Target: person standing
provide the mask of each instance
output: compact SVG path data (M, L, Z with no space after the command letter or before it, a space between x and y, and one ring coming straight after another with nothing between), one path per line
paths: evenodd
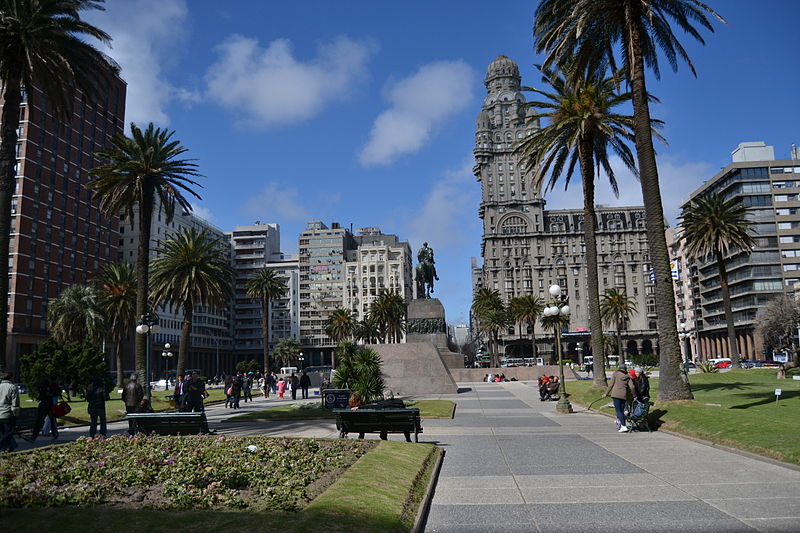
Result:
M297 391L299 387L299 378L295 375L294 371L290 376L290 380L292 400L296 400Z
M186 391L186 384L184 380L184 376L180 375L176 377L178 378L173 391L173 400L178 411L181 412L185 411Z
M611 395L617 418L620 433L627 432L628 429L625 423L625 409L628 398L628 390L632 395L636 395L636 391L633 383L627 371L625 364L621 365L613 372L611 381L606 392L604 393L603 398L607 397Z
M273 394L276 394L278 389L278 380L277 376L274 371L270 373L270 381L269 381L271 388Z
M135 413L139 408L144 397L144 391L142 385L138 383L138 374L132 373L128 382L123 389L122 397L125 407L126 413ZM129 435L136 435L138 428L134 419L128 419L129 427L128 431Z
M224 390L226 398L225 408L233 408L233 376L227 375L224 381Z
M105 438L107 434L106 402L109 398L107 388L101 377L95 377L88 389L86 398L87 402L87 409L90 419L90 430L89 432L90 438L94 438L97 433L98 419L99 421L100 429L99 433Z
M203 399L209 396L205 388L205 384L196 370L191 375L188 385L186 385L187 395L187 411L192 412L203 412L204 409Z
M243 377L242 389L243 391L243 400L245 403L249 401L252 402L252 392L251 392L253 384L253 375L251 371Z
M283 378L277 383L277 389L279 398L282 399L284 398L284 394L286 387L286 380L287 379Z
M240 401L242 393L243 383L243 378L241 373L238 373L233 380L232 384L233 394L233 409L240 409Z
M308 399L308 390L311 382L310 378L304 370L301 375L299 382L302 392L302 399Z
M259 389L262 395L266 399L269 395L269 388L267 380L267 375L261 375L258 380Z
M634 370L635 372L635 378L633 379L635 391L635 395L638 401L643 402L649 401L650 391L649 379L641 367L637 366Z
M16 449L18 445L13 435L16 423L16 417L19 415L20 405L19 393L16 386L12 381L13 374L9 373L4 373L0 378L0 452L5 451L12 452Z

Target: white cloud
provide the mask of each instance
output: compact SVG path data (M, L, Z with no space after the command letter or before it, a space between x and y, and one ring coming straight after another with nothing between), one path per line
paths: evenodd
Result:
M207 95L235 113L240 120L250 125L269 125L306 120L316 115L330 102L347 98L358 81L365 77L367 62L376 49L372 43L358 42L342 36L319 47L315 57L304 62L294 58L291 43L288 39L276 39L263 48L258 40L234 34L218 46L219 59L206 73Z
M312 218L310 211L299 201L299 194L296 189L285 187L276 182L269 182L259 193L249 198L241 208L243 214L263 220L293 220L306 221Z
M197 100L197 94L189 90L175 87L166 79L165 71L175 59L176 44L183 39L188 10L185 0L128 0L106 3L106 12L92 12L87 19L106 31L112 38L111 49L100 47L122 66L121 76L127 83L126 122L147 123L151 121L161 125L168 125L170 120L166 110L170 102L176 100L189 103Z
M190 204L192 209L192 213L197 216L209 222L213 222L214 216L210 209L196 204Z
M358 157L363 165L384 165L390 163L402 155L416 152L429 140L435 129L444 123L448 118L466 108L471 102L474 73L472 68L463 61L440 61L424 65L413 75L389 85L386 92L390 107L379 115L374 122L369 139Z
M705 162L686 161L671 154L658 157L659 180L665 217L672 226L676 225L681 205L695 189L714 174L712 165ZM640 183L621 162L614 156L611 161L620 190L619 198L615 198L604 173L598 181L595 195L596 203L612 206L630 206L643 205ZM562 182L556 185L556 189L545 195L548 209L583 208L582 187L578 171L571 179L569 189L564 191Z

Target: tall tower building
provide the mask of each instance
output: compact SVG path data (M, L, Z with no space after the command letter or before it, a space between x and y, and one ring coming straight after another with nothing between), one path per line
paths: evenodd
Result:
M84 283L105 264L117 258L118 219L104 217L90 191L85 189L90 170L99 163L95 152L107 147L110 137L123 131L126 85L118 76L109 73L98 78L97 94L94 99L76 96L72 113L66 120L55 113L40 89L33 87L24 93L19 116L17 155L17 184L12 203L11 241L8 261L10 269L7 352L9 368L15 369L21 356L32 352L38 344L47 338L47 306L49 300L59 296L64 288L75 283Z
M472 264L473 291L483 287L497 290L506 303L515 297L530 294L549 300L548 287L558 283L569 298L572 311L569 332L562 336L566 357L577 360L590 353L582 201L577 199L575 209L545 210L545 202L538 190L533 190L514 152L517 143L538 129L540 124L526 112L525 101L520 89L520 70L511 59L501 55L488 66L485 82L487 93L477 120L474 154L476 163L473 171L482 188L482 199L478 215L484 220L481 253L483 259L482 274ZM612 287L623 290L636 300L639 311L625 327L623 341L625 354L656 351L655 306L642 207L597 207L597 215L600 292ZM508 328L503 338L507 355L532 357L528 327L521 331L515 325ZM538 329L537 356L548 358L555 354L552 335Z

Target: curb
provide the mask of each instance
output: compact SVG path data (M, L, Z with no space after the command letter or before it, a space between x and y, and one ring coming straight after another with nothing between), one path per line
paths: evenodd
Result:
M440 452L439 456L431 474L430 478L413 526L410 533L420 533L424 531L426 524L428 515L438 480L439 475L446 451L443 449L439 448Z
M718 449L763 462L797 471L800 471L800 466L792 463L785 462L748 451L713 442L694 436L684 434L663 428L658 428L655 432L659 432L686 439L713 448ZM598 410L589 410L585 405L572 402L575 405L579 405L588 410L585 412L596 413L611 418L616 418L612 415Z

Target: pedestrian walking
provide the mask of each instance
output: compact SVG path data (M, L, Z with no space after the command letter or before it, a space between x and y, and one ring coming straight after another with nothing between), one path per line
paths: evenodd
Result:
M258 380L258 385L262 395L265 399L269 397L270 388L268 384L268 375L262 375Z
M607 390L603 396L605 398L611 395L617 418L620 433L628 431L625 421L625 408L628 401L628 391L634 396L636 393L633 382L628 374L626 365L622 364L612 374L612 378Z
M299 382L302 392L302 399L308 399L308 390L311 382L310 378L304 370L301 375Z
M178 378L173 391L173 399L175 406L179 412L185 411L186 393L186 383L183 376L181 375L176 377Z
M37 416L32 433L32 440L35 440L40 434L45 433L52 432L52 440L58 439L58 428L56 419L53 413L53 407L57 404L61 394L61 387L52 379L47 376L43 376L38 388L39 402L37 408ZM42 432L46 419L50 424Z
M287 384L285 378L283 378L278 381L277 386L278 395L280 399L283 399Z
M87 399L87 409L90 419L90 429L89 434L90 438L96 437L99 421L99 432L101 436L106 437L107 433L106 402L109 398L108 391L102 377L95 377L87 390L86 401Z
M0 378L0 452L4 451L13 452L19 446L13 436L16 423L16 419L19 414L20 408L20 404L19 393L16 386L12 381L13 375L10 373L4 373Z
M297 392L297 391L299 387L299 378L295 375L294 371L290 376L290 380L291 392L292 400L296 400Z
M209 396L205 388L205 384L197 371L191 373L191 378L186 386L187 390L187 409L191 412L204 412L204 399Z
M240 401L242 392L243 384L243 379L241 373L238 373L234 378L232 383L233 401L233 409L240 409Z
M140 408L142 400L144 399L144 391L142 385L138 383L138 374L132 373L128 382L123 389L122 397L125 407L126 413L135 413ZM136 435L138 428L134 419L128 419L129 427L128 431L129 435Z
M224 381L224 390L226 398L225 408L233 408L233 396L234 398L233 389L233 376L227 375Z
M272 393L275 394L277 393L278 378L274 371L270 373L270 382Z

